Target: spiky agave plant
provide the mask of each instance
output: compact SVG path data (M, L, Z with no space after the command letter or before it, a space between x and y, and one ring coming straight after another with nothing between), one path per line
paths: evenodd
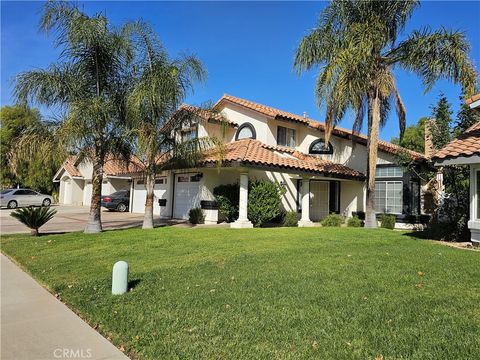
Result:
M55 209L45 208L47 207L36 208L30 207L32 208L21 208L14 211L10 215L18 220L29 228L31 229L31 236L39 236L39 228L53 218L57 211Z

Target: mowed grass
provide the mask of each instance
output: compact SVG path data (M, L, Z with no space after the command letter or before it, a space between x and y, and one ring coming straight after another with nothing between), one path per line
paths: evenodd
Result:
M480 253L452 248L413 238L409 234L380 229L376 230L345 228L285 228L245 230L186 228L160 228L148 231L138 229L106 232L98 235L75 233L34 238L25 236L1 236L2 251L14 259L102 333L133 358L148 359L312 359L459 359L480 359ZM133 290L122 296L111 296L111 271L113 262L125 259L129 264Z

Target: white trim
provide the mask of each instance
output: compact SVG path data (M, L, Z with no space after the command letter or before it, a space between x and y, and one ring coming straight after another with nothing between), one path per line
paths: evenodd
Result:
M477 100L473 102L468 106L472 109L479 107L480 107L480 99L478 100Z

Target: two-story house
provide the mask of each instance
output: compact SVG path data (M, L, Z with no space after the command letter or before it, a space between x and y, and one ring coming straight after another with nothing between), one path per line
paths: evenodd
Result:
M158 176L155 188L155 214L164 218L187 219L190 208L203 207L206 214L206 222L214 223L218 222L218 212L213 204L215 187L222 184L240 183L239 219L230 226L235 227L252 227L247 218L248 194L248 181L252 179L268 179L286 187L281 203L286 211L297 211L302 215L298 226L311 226L333 212L349 217L356 213L361 216L365 209L366 195L365 175L367 166L366 135L353 134L351 130L335 127L328 145L324 143L324 123L229 95L225 95L214 105L215 113L197 112L191 126L183 130L181 136L186 138L207 136L221 139L224 145L220 159L218 153L208 153L196 169L181 169L164 172ZM426 185L417 176L405 172L398 164L398 155L407 156L420 166L424 166L428 161L423 154L404 149L388 142L379 141L375 201L378 214L387 213L397 215L397 225L426 221L420 215L425 212L423 195ZM117 177L130 176L131 199L130 212L143 212L146 193L141 174L127 173L115 173Z

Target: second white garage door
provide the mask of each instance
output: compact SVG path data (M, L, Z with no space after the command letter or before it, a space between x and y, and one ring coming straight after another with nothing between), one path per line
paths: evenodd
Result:
M179 174L175 175L174 198L174 206L173 217L177 219L188 219L188 214L191 209L199 206L200 202L199 197L200 182L201 178L201 174L194 173L196 174Z

